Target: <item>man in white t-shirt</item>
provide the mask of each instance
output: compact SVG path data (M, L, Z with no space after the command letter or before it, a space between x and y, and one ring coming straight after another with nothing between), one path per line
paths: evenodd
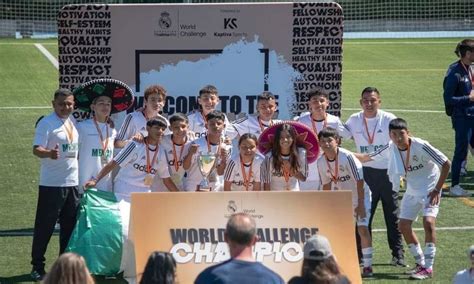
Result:
M392 259L391 264L397 266L406 267L401 233L398 228L398 214L399 210L398 199L398 192L392 190L392 185L387 175L387 163L388 157L385 155L385 160L377 161L372 161L363 165L364 179L368 185L372 193L371 216L369 223L369 229L371 232L372 223L377 207L379 201L382 201L383 212L387 231L387 238L390 249L392 253ZM362 110L350 116L345 124L355 142L358 153L371 153L387 145L390 140L388 128L390 121L397 117L391 113L380 110L381 103L380 94L376 87L367 87L362 92L360 102Z
M72 92L67 89L58 89L55 93L52 103L54 111L39 121L36 128L33 144L33 154L40 158L40 168L39 191L32 247L32 259L31 263L33 267L31 274L32 280L39 281L44 277L45 255L49 241L53 233L55 225L58 219L60 226L60 253L64 252L76 223L76 215L82 193L78 186L78 163L77 159L78 145L78 134L74 120L70 115L74 108L74 98Z
M468 258L470 262L470 267L466 269L457 272L453 280L453 284L470 284L474 283L474 245L471 245L468 251Z

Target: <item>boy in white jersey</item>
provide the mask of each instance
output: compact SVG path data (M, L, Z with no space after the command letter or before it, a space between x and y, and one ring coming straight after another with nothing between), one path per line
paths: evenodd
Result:
M351 136L341 121L339 117L330 114L326 112L327 108L329 105L329 95L324 89L319 88L309 90L307 93L310 112L299 117L297 121L306 125L314 131L315 135L318 135L319 131L327 127L331 127L337 130L340 136L347 138ZM316 160L314 162L308 164L308 177L306 181L300 183L300 190L319 190L320 183Z
M144 140L142 139L147 135L146 131L147 121L152 118L159 117L169 126L168 120L158 113L163 109L166 98L166 91L161 85L152 85L145 90L144 95L144 109L139 109L131 113L127 114L116 138L115 145L116 148L123 148L130 140L134 139L140 142Z
M33 145L33 154L40 159L40 172L38 198L34 228L32 248L32 269L31 276L33 280L40 281L45 274L45 254L57 220L59 220L60 228L60 253L64 253L76 222L76 216L82 191L78 186L78 163L77 159L78 143L78 133L74 124L74 120L70 115L74 108L74 98L71 91L67 89L59 89L55 92L52 104L54 111L39 121L36 127Z
M227 164L224 176L224 191L258 191L261 189L260 174L260 170L263 159L257 152L257 138L255 134L250 133L246 133L239 137L239 155L235 155Z
M403 243L401 234L398 228L398 214L399 210L398 199L398 192L392 190L392 185L387 175L387 164L388 156L385 156L386 161L372 161L363 165L364 179L370 189L372 198L371 209L371 216L369 222L369 229L371 232L372 223L379 201L382 201L383 213L387 231L387 239L392 255L391 265L405 267ZM397 117L391 113L387 112L380 109L382 101L378 89L373 87L366 87L361 94L360 104L363 110L350 116L345 125L352 137L356 145L356 152L361 153L371 153L387 145L390 141L388 126L391 120Z
M185 170L183 166L184 157L188 154L189 147L194 139L194 133L190 132L188 128L189 122L187 117L181 113L177 113L169 118L170 125L169 128L172 133L164 136L160 144L165 154L166 159L171 177L178 190L183 191L184 189ZM163 190L161 179L158 179L158 181L153 187L157 187L159 192L162 188Z
M449 173L450 162L446 156L427 142L421 139L409 136L408 126L405 120L398 118L390 121L389 128L392 142L391 144L368 156L377 162L386 153L389 157L389 169L388 173L393 183L398 184L401 178L405 178L407 188L401 202L400 219L399 226L411 253L414 257L417 265L410 278L421 280L432 277L434 260L436 249L435 223L439 208L442 186ZM423 224L425 231L425 249L423 253L416 235L412 228L412 224L421 210L423 215Z
M199 190L199 185L203 179L202 175L199 169L198 162L198 153L201 152L205 153L211 152L217 155L216 165L208 178L210 182L211 191L222 191L223 187L223 175L230 152L231 146L225 143L222 138L226 124L225 123L225 115L219 111L212 111L206 115L206 122L207 134L193 141L189 148L188 153L184 159L183 166L187 173L187 174L184 184L184 191L195 191Z
M189 124L189 129L194 132L197 138L207 135L207 122L206 118L209 113L216 110L216 108L220 101L217 88L212 85L205 85L199 92L198 101L199 109L193 111L188 114ZM224 133L230 137L235 137L235 130L231 126L230 122L224 114L226 128Z
M257 116L252 115L248 115L240 119L234 121L232 125L235 130L235 136L241 136L246 133L251 133L256 135L257 139L264 130L278 121L273 119L274 116L277 109L277 105L276 98L271 92L266 91L257 97L257 104L256 108L257 112ZM236 137L230 137L232 139Z
M340 138L336 129L329 127L323 129L319 132L318 137L323 154L317 161L319 174L321 179L323 190L348 190L352 191L352 204L358 232L361 238L363 268L362 277L373 277L372 260L372 256L373 252L371 235L369 231L368 226L370 215L370 191L364 181L363 176L362 165L351 152L338 146Z

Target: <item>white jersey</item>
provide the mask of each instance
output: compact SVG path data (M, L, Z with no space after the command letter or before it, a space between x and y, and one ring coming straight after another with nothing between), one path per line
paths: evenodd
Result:
M193 131L195 133L195 137L198 138L206 136L207 130L205 123L205 120L200 110L195 110L190 112L187 116L188 116L189 124L189 130ZM236 136L235 131L228 119L224 114L225 118L225 132L224 134L232 139Z
M246 133L250 133L255 134L259 139L259 137L263 131L264 130L273 124L279 122L280 120L263 121L259 122L258 116L252 115L246 115L246 116L240 119L236 120L232 123L232 126L235 130L235 137L229 137L232 139L238 136L241 136Z
M355 157L353 153L343 148L338 148L338 154L337 158L338 164L338 172L336 176L336 159L333 161L328 161L323 154L317 161L320 178L323 185L331 183L331 190L348 190L352 191L352 203L354 208L358 203L357 181L363 180L363 171L361 162ZM364 202L366 205L370 200L370 190L364 181ZM337 183L333 182L333 176L337 177Z
M59 144L59 158L55 160L48 158L40 158L40 173L39 186L61 187L78 186L78 161L77 159L79 135L75 125L75 121L70 117L65 120L59 118L55 112L52 113L40 120L36 126L33 146L40 146L46 149L53 149ZM72 130L72 141L69 140L66 128Z
M390 142L389 129L388 127L391 120L397 118L394 114L380 110L378 109L376 117L367 119L367 128L365 127L364 116L362 111L354 114L350 116L346 123L346 127L350 132L356 145L357 152L370 154L385 146ZM364 166L379 169L387 169L387 162L388 156L385 156L385 160L375 161L364 163ZM369 143L369 134L373 139L372 144Z
M203 179L202 175L199 169L198 162L198 156L200 151L208 152L208 145L206 136L202 136L202 137L194 141L190 144L196 144L199 146L196 153L193 155L190 167L187 171L186 179L184 181L184 191L196 191L197 187ZM223 191L223 176L217 175L217 170L216 168L219 163L220 158L217 158L216 163L214 169L208 177L210 186L212 191ZM216 145L210 144L210 152L217 153L219 147L228 150L228 159L231 155L231 146L221 142L220 145Z
M443 165L448 159L444 154L423 139L411 137L410 151L408 159L409 159L408 165L405 173L407 189L405 193L416 196L426 196L430 191L434 189L439 178L441 169ZM407 165L406 159L407 151L399 151L396 145L391 143L387 146L369 156L376 161L384 160L383 156L389 156L390 159L401 159L399 164L403 165ZM394 153L393 155L389 153Z
M265 157L261 170L261 181L265 184L270 184L271 191L299 191L299 183L298 179L293 176L288 177L290 178L286 182L283 172L275 170L273 166L273 159L271 150ZM304 161L305 157L298 156L298 161L300 165L305 165L305 168L301 169L300 171L303 175L307 176L307 163ZM281 157L284 159L286 157Z
M181 145L174 144L172 141L172 134L163 137L160 145L163 150L165 154L167 164L171 179L179 190L182 191L184 190L185 171L183 167L183 162L184 158L188 154L189 148L192 142L189 137L185 144ZM155 178L155 183L152 187L153 189L156 188L160 191L168 191L162 182L162 179L158 178ZM176 160L173 153L175 152L176 156ZM173 151L173 144L175 149ZM175 169L178 167L178 170Z
M128 140L132 138L135 134L140 133L145 137L148 134L146 129L147 121L143 111L134 111L134 112L127 114L123 123L116 138L117 140L122 141ZM169 134L168 125L169 127L169 121L164 117L158 114L158 117L162 118L165 123L166 123L167 127L164 134Z
M82 186L93 177L97 176L97 175L104 165L111 161L113 157L114 141L117 133L115 129L110 127L107 123L98 123L98 126L102 133L103 139L108 139L107 148L103 151L103 145L101 145L100 137L93 119L89 119L78 123L79 141L79 186ZM112 191L112 186L111 173L104 177L97 183L96 188L107 191ZM108 137L107 134L107 127L108 129Z
M339 117L332 115L328 113L325 121L317 121L311 118L311 113L307 112L298 117L297 121L307 126L314 131L317 136L319 131L326 127L330 127L336 129L339 135L344 138L350 138L351 136L348 130L342 122ZM308 177L306 181L299 184L302 190L314 189L318 189L320 186L320 182L316 160L312 163L308 163Z
M147 174L146 169L147 165L146 148L147 147L145 143L140 143L133 141L131 141L124 147L114 159L121 168L115 179L115 186L114 190L116 193L129 195L133 192L147 192L150 190L150 186L145 185L144 181ZM170 174L166 165L166 161L165 154L161 146L159 148L155 162L151 166L150 175L157 176L160 178L169 178ZM150 163L156 150L153 146L149 145L149 157ZM117 184L123 184L128 184L128 188L121 187L117 187ZM119 188L123 188L127 192L122 192Z
M263 160L261 156L257 154L255 156L251 166L244 164L244 169L246 177L250 177L248 188L247 190L244 183L244 177L242 171L240 155L236 155L227 163L224 175L224 180L231 183L231 191L253 191L253 182L260 183L260 171ZM249 175L251 171L251 176Z

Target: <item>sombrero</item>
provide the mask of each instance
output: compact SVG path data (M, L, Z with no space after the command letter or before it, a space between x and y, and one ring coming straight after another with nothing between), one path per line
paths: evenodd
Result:
M83 111L91 111L90 106L94 99L100 96L106 96L112 98L112 108L111 113L117 113L128 109L133 105L134 97L133 92L129 86L119 80L111 79L96 79L78 86L73 92L75 99L76 106Z
M275 138L276 131L279 126L283 124L288 124L292 125L295 129L297 133L296 142L298 147L304 147L307 152L307 159L308 163L312 163L317 159L319 151L318 139L312 129L305 125L299 122L295 121L281 121L274 124L263 131L259 138L258 143L258 150L263 154L265 154L271 150L274 142Z

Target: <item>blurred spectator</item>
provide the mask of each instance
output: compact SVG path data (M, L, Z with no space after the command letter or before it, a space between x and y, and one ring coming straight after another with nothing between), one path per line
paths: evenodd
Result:
M44 278L43 284L95 284L94 279L92 278L86 265L86 263L83 257L77 254L73 253L64 253L56 260L51 269L49 273Z
M471 245L468 251L468 257L471 263L471 264L470 268L467 268L456 273L456 274L453 280L453 284L470 284L474 283L474 245Z
M176 280L176 261L170 253L164 252L155 251L149 257L146 265L141 279L140 284L174 284Z

